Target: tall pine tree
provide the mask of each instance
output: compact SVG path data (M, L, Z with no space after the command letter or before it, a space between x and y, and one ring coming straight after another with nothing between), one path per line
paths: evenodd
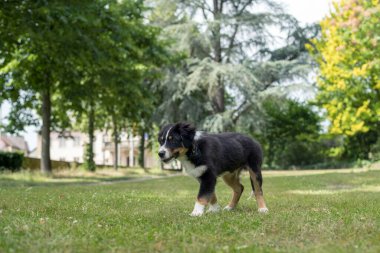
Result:
M159 112L170 111L171 117L165 118L161 121L187 120L195 122L203 128L212 131L222 131L234 129L240 125L246 125L246 116L242 121L242 115L249 115L250 119L248 123L252 124L255 120L251 116L260 103L261 97L268 90L287 82L292 82L296 79L306 78L310 70L310 61L303 43L309 43L309 38L318 35L318 27L301 28L296 20L283 12L281 6L274 1L261 0L253 1L248 0L182 1L170 1L170 9L168 1L153 1L154 11L152 15L152 21L165 28L166 33L176 42L173 51L183 51L186 57L182 64L167 70L167 78L161 85L163 102L159 108ZM169 15L163 15L163 10L169 11ZM281 34L284 38L278 38Z

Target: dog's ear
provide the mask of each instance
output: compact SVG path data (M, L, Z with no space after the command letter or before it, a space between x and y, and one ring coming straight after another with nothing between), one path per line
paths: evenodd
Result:
M180 122L176 124L175 124L174 128L180 135L181 136L184 147L187 148L191 147L196 131L196 129L192 124L184 122Z

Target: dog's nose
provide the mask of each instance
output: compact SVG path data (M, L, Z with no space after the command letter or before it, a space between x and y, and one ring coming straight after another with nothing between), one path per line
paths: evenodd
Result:
M165 151L159 151L158 154L160 158L163 158L165 155Z

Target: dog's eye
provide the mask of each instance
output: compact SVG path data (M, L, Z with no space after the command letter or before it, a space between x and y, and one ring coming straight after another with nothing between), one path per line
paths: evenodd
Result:
M163 137L160 138L162 142L164 139Z
M172 140L172 136L169 136L168 139L171 140Z

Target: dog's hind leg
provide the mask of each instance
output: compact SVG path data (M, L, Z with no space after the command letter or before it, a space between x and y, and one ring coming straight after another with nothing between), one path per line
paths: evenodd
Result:
M250 199L255 198L255 190L253 182L251 178L250 177L250 182L252 189L252 191L249 197L247 198Z
M232 188L233 192L233 194L232 198L230 202L224 209L227 210L233 210L236 206L237 205L242 194L244 190L244 186L240 183L240 177L239 179L240 170L238 171L234 171L236 172L226 174L222 177L225 183Z
M254 187L253 187L258 207L258 211L261 213L265 213L268 212L268 208L266 206L263 195L262 186L262 181L263 183L261 171L260 169L253 170L253 169L249 167L248 170Z

